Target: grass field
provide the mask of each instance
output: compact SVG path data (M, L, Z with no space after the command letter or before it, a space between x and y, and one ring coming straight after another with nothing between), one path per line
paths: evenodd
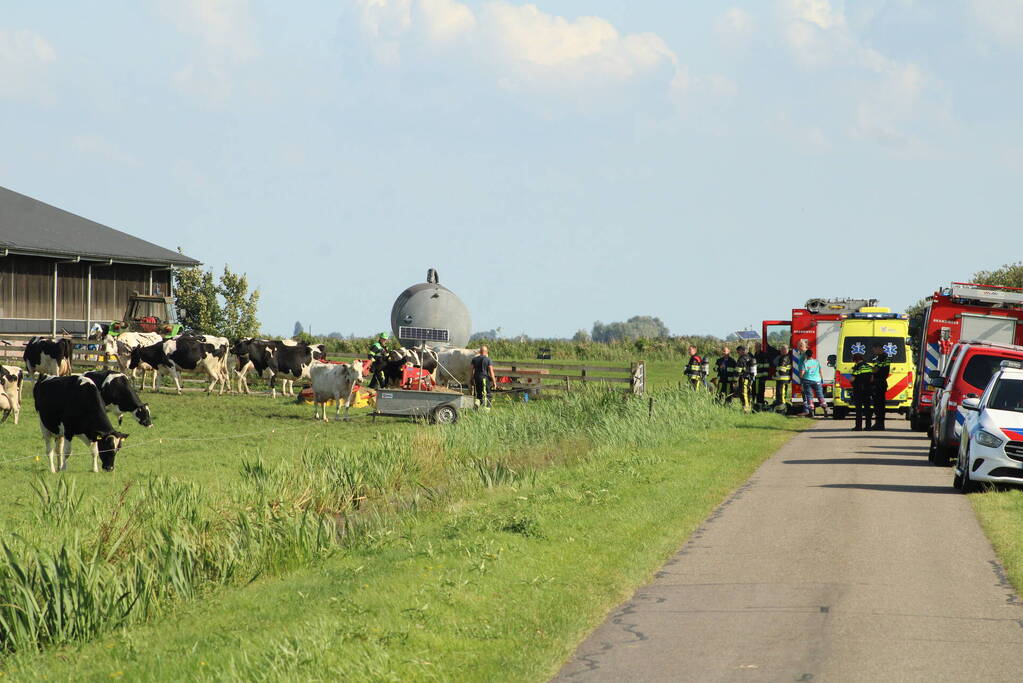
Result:
M645 402L602 391L581 392L565 399L500 404L489 414L471 415L450 429L359 417L347 424L312 422L312 408L262 396L151 396L155 426L148 430L125 423L131 435L113 474L92 475L80 444L65 476L50 476L37 455L42 443L29 396L20 426L0 426L3 487L0 518L8 551L0 564L0 634L8 654L0 659L0 671L15 678L288 679L356 675L377 678L537 679L549 675L604 613L644 579L755 466L802 425L773 415L746 416L670 387L677 376L668 362L648 368L656 406L651 419Z
M1019 594L1023 594L1023 490L1001 487L979 493L971 494L969 498L985 532L1006 569L1010 581Z

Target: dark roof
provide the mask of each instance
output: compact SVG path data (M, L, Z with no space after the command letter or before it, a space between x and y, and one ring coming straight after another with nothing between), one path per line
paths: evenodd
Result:
M72 258L78 256L88 260L103 259L118 262L165 265L193 266L201 263L184 255L76 215L0 186L0 252L6 249L11 252L49 257Z

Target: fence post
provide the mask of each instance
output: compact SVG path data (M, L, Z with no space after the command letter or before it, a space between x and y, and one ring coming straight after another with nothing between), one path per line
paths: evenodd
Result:
M648 417L652 419L654 407L654 398L650 396L648 404Z

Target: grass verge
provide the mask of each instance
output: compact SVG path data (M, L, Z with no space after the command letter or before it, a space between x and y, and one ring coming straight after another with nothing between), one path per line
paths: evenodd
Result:
M303 527L285 527L284 539L301 551L280 560L274 540L253 542L251 529L233 547L239 562L225 581L210 552L216 590L204 590L145 623L127 623L106 635L98 630L85 645L52 646L41 654L23 650L2 661L3 672L15 678L108 678L237 680L328 679L353 675L378 679L536 680L553 674L578 641L667 558L723 498L802 425L773 415L744 416L683 392L658 393L654 418L647 417L645 404L603 392L583 393L567 400L516 405L489 415L470 416L453 429L398 433L352 452L317 452L277 464L251 455L236 462L242 474L231 493L232 512L259 504L257 520L272 520L259 533L266 534L313 511L323 519L352 514L353 500L366 499L358 517L374 517L359 533L330 537L337 552L322 553L319 539L311 547L297 541ZM189 535L198 529L203 545L231 536L215 522L226 508L220 499L193 506L182 549L196 548ZM204 493L185 487L176 500L193 501ZM268 558L278 558L277 573L258 573ZM165 506L150 515L168 524ZM129 538L146 552L146 535Z
M987 536L1006 570L1009 579L1018 594L1023 594L1023 489L992 489L983 493L972 494L968 497Z

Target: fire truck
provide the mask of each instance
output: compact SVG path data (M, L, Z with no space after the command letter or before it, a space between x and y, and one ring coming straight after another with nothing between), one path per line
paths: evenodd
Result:
M825 365L824 359L837 354L839 337L843 317L878 304L876 299L856 299L850 298L828 299L815 298L807 301L803 308L792 309L790 320L768 320L762 322L762 336L772 356L777 356L777 345L785 342L794 350L805 348L812 351L821 364L823 385L826 399L833 403L835 368ZM793 402L802 402L801 391L801 363L798 354L794 358L792 380Z
M953 283L948 287L938 290L928 299L916 342L918 363L912 403L908 416L913 430L924 431L930 429L935 389L927 383L932 374L940 374L954 344L960 341L980 341L1019 345L1023 343L1023 295L1023 289L964 283Z

